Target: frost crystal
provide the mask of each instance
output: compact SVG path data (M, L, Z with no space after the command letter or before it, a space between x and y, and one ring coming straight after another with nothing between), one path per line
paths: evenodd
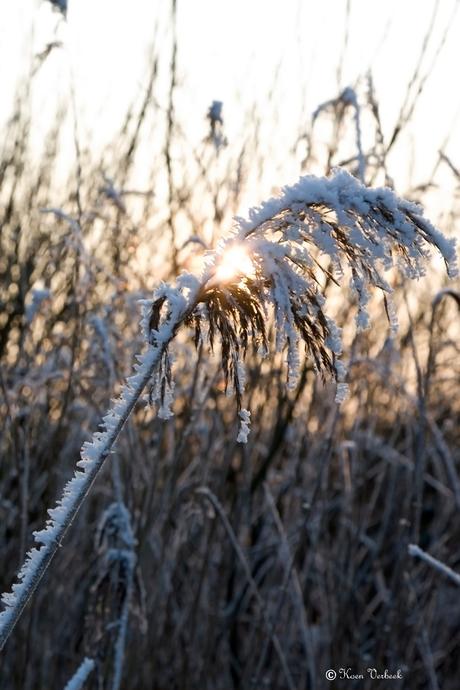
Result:
M77 671L67 684L64 690L80 690L83 686L94 667L95 663L93 659L85 658L81 664Z
M337 386L336 396L335 398L335 402L340 404L346 400L349 394L348 385L345 383L339 383Z
M239 411L240 422L239 429L239 433L237 438L237 442L247 443L248 436L250 431L249 429L250 421L250 412L244 409Z

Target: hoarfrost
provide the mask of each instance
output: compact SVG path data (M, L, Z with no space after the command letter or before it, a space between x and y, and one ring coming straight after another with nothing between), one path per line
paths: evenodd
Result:
M78 668L76 672L66 685L64 690L81 690L88 677L90 673L93 669L95 665L94 660L89 658L85 657L79 668Z
M201 319L207 316L209 340L213 337L213 328L219 330L226 348L225 370L233 373L239 407L244 383L244 371L240 353L245 350L249 338L262 335L266 347L265 317L267 304L274 306L277 349L287 348L288 386L294 386L299 364L297 345L301 336L315 367L321 374L328 373L336 381L345 379L345 367L336 357L341 351L340 329L324 312L325 301L318 289L317 271L329 275L308 249L313 244L321 255L329 256L339 276L348 267L358 303L357 328L368 327L367 304L369 300L368 287L378 287L387 295L392 290L380 274L395 265L411 278L424 276L424 263L430 246L440 250L451 278L458 275L455 239L447 239L424 217L422 207L399 199L391 189L369 189L343 170L334 170L331 179L305 176L292 186L284 187L279 197L271 199L250 210L248 219L236 218L234 230L229 240L220 242L217 250L205 256L205 268L199 281L186 272L179 276L176 289L162 282L154 294L154 302L142 301L142 330L147 347L113 407L103 421L104 430L94 434L91 442L84 444L78 470L65 487L62 500L52 509L45 529L34 533L35 539L44 545L30 551L11 592L1 596L7 608L0 615L0 636L11 629L58 546L134 406L153 375L160 394L160 416L169 417L173 390L168 349L180 326L195 321L196 342L200 341ZM254 276L237 275L235 284L221 285L216 277L219 259L229 247L242 244L250 255ZM251 413L240 408L238 442L247 442ZM80 229L77 223L58 209L42 209L42 212L52 212L68 221L80 243ZM222 124L220 106L216 102L210 111L210 118L216 126ZM347 396L347 383L339 382L335 399L341 403ZM392 304L388 299L386 304L390 327L394 330L397 324Z
M250 412L245 409L241 409L239 413L240 420L238 437L237 438L237 442L243 443L247 443L248 436L250 431L249 427L250 423Z
M340 383L337 385L337 389L335 398L335 402L340 404L344 402L347 398L349 396L349 392L348 385L345 383Z

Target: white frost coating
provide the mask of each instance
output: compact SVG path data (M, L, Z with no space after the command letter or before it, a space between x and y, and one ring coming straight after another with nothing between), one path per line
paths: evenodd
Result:
M383 274L395 265L411 279L425 276L424 260L429 258L430 245L438 249L444 258L449 275L454 278L458 273L455 239L446 239L423 215L423 210L419 205L401 199L389 188L370 189L342 169L335 169L331 179L304 176L295 185L284 187L279 195L250 210L247 219L235 217L235 232L230 241L244 244L259 275L272 277L272 285L263 295L275 308L276 345L278 352L287 346L288 387L295 387L298 364L297 342L298 338L291 308L292 301L297 295L302 305L302 315L314 320L318 314L313 305L302 299L308 289L314 290L318 308L323 308L325 300L308 277L308 269L315 270L316 265L309 251L310 244L332 260L336 279L342 279L346 267L351 274L351 287L357 299L356 327L360 331L370 327L370 319L367 309L370 298L369 287L377 287L389 296L393 290ZM341 95L355 110L360 178L364 177L364 157L362 152L358 102L354 90L348 89ZM341 333L334 321L326 317L329 333L324 344L337 356L342 352ZM397 330L397 320L393 304L387 296L386 305L391 330ZM334 360L338 380L345 378L345 368L340 361ZM343 399L347 390L344 383L337 392L338 399ZM219 247L219 254L226 250L225 243Z
M250 431L249 427L250 423L250 412L245 409L241 409L239 413L240 421L239 429L239 433L237 438L237 442L243 443L247 443L247 441Z
M116 534L117 544L123 544L123 549L128 549L133 550L137 542L132 532L130 512L122 502L115 501L106 508L100 517L97 529L96 540L99 549L108 547L105 539L107 534Z
M128 417L133 406L133 400L137 394L136 387L144 388L150 377L150 372L161 352L158 347L149 346L148 350L141 356L137 374L128 380L128 384L108 416L109 428L102 432L96 432L93 436L93 441L84 443L81 459L78 464L85 470L75 472L74 476L65 486L62 499L58 503L57 507L49 511L50 517L44 530L34 532L35 541L43 545L38 549L33 548L27 555L25 562L18 575L19 582L12 585L12 592L1 595L6 608L0 615L0 632L9 625L14 616L18 600L32 591L36 583L37 573L49 556L49 551L55 549L62 538L66 529L94 479L96 466L110 453L111 446L121 427ZM116 425L111 420L118 420Z
M344 379L346 377L347 371L346 367L345 366L341 360L336 359L335 362L335 367L337 375L337 379L340 381Z
M375 221L384 220L379 209L383 207L394 214L394 221L385 225L393 225L398 240L413 254L412 242L419 244L430 239L437 245L448 266L449 274L453 277L458 273L454 239L447 239L427 219L423 218L423 210L419 205L400 199L390 188L367 188L343 169L334 169L332 179L304 176L294 185L284 187L279 197L263 202L260 207L251 209L248 221L237 216L235 219L237 234L241 239L257 230L264 233L269 228L260 226L271 220L274 227L276 223L275 216L295 206L304 208L310 204L327 205L335 212L340 223L359 233L359 240L373 251L370 260L376 257L389 256L393 240L384 228ZM332 239L328 240L325 232L323 253L331 252L331 258L335 254ZM415 233L412 225L408 223L402 211L409 212L417 221L419 233ZM356 214L366 217L363 226L364 232L356 222ZM418 268L423 270L423 265L419 264ZM327 230L327 226L321 226Z
M135 366L136 374L127 380L127 385L123 386L121 395L104 419L105 430L93 433L92 442L86 442L82 447L81 460L77 463L84 471L76 471L73 478L65 485L62 498L56 507L49 511L50 516L45 529L34 533L35 541L43 545L38 549L33 549L29 552L18 576L19 582L13 584L11 593L4 594L1 599L7 607L0 614L0 639L4 642L9 631L17 619L51 559L96 476L105 459L110 453L114 442L158 364L163 352L164 346L172 336L174 329L187 305L187 300L178 290L162 283L157 293L165 296L168 301L169 315L155 332L156 345L150 344L150 332L148 328L148 310L147 303L143 303L143 329L146 340L149 344L146 352L138 357L138 362Z
M329 337L326 340L325 344L334 354L339 355L342 353L342 342L341 338L342 334L342 329L338 327L335 321L331 317L326 317L327 322L330 333ZM336 368L338 368L337 365L336 363Z
M335 402L340 404L344 402L348 397L349 396L349 392L348 385L345 383L338 383L337 385L337 389L335 398Z
M141 331L143 336L144 342L149 342L150 334L149 322L150 314L150 309L152 305L152 301L149 299L141 299L137 301L141 307L142 318L140 323L141 327ZM123 393L124 386L120 387Z
M245 369L243 361L242 361L241 357L238 357L237 366L237 376L240 390L242 391L244 390L245 382Z
M82 686L86 681L90 673L93 669L95 664L94 660L89 658L85 658L78 669L74 675L65 686L64 690L81 690Z
M102 418L106 429L109 431L116 428L120 422L120 418L117 416L110 413Z
M175 384L172 380L166 389L163 403L159 405L158 412L158 417L161 419L168 419L175 415L174 414L171 408L174 400L173 393Z
M179 289L187 289L191 291L195 295L198 291L201 285L200 282L196 276L184 270L183 270L181 274L177 279L177 282Z
M309 243L331 258L338 278L342 277L345 262L353 272L352 285L358 297L357 327L359 331L369 327L369 317L366 307L370 297L367 286L374 285L389 294L393 290L381 273L396 265L411 279L425 276L424 259L429 257L429 244L436 246L444 257L449 275L454 278L458 273L455 239L446 239L423 215L423 210L419 205L399 199L390 188L371 189L366 187L345 171L335 169L331 179L304 176L294 185L282 189L280 196L265 202L258 208L251 209L248 220L235 218L237 235L241 242L252 241L254 250L259 254L259 264L273 274L269 259L274 260L282 254L296 265L311 267L312 261L307 249ZM354 247L353 252L345 252L338 242L336 223L340 224L345 243ZM277 302L282 303L281 293L286 290L286 280L275 287ZM389 299L388 308L391 329L395 329L397 324ZM277 231L282 233L282 237L275 236L276 241L270 241L269 234ZM356 106L356 96L349 92L348 101ZM286 265L279 272L286 276ZM281 333L278 337L279 344L284 340Z

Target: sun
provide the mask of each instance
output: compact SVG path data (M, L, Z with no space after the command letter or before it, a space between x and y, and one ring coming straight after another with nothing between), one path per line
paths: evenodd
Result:
M254 277L255 272L255 268L245 249L241 246L233 246L224 252L215 272L215 278L218 282L223 283L228 282L238 277Z

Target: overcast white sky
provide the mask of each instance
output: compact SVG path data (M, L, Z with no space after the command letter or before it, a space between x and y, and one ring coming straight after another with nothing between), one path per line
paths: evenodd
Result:
M206 110L213 99L223 100L226 129L229 135L238 127L245 105L258 98L262 101L274 82L276 70L280 142L299 122L300 105L304 96L307 113L313 111L319 103L337 96L337 69L341 65L341 87L352 84L371 67L381 107L384 129L390 133L412 76L435 6L435 0L351 0L347 48L343 54L347 0L178 0L178 71L183 88L177 106L186 109L191 136L201 137ZM54 51L42 66L34 81L34 122L40 137L39 119L46 123L52 116L58 95L69 94L69 74L73 71L82 132L91 131L94 145L107 143L115 133L132 98L145 83L146 64L157 25L156 45L168 62L171 46L169 27L170 0L69 0L68 21L60 22L46 0L18 0L0 3L0 121L11 112L14 89L20 76L30 68L30 58L52 40L61 40L65 48ZM428 68L447 25L451 28L445 46L425 87L411 129L412 150L401 164L401 172L415 150L416 181L422 181L434 164L438 149L449 132L450 140L446 150L460 168L460 136L458 120L454 122L460 101L457 73L460 57L460 13L453 14L459 0L439 0L436 20L421 73Z

